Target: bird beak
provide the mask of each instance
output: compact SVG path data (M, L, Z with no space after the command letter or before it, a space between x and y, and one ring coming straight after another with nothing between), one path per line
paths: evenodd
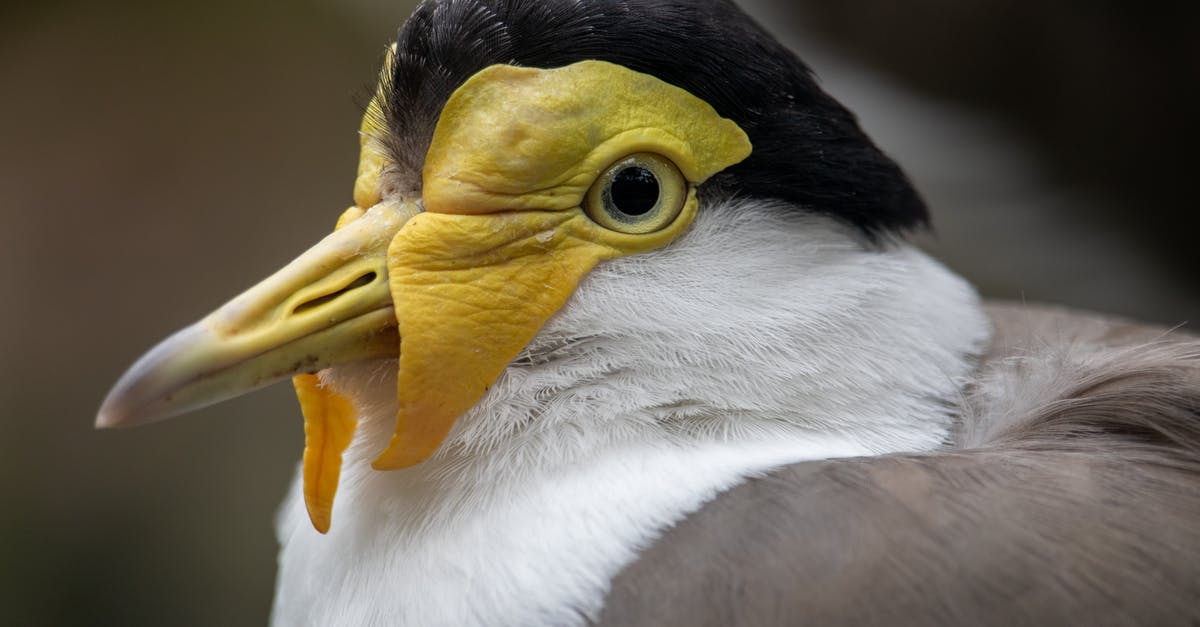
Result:
M388 283L387 250L392 238L418 210L415 204L391 202L379 204L347 223L272 276L237 297L198 322L174 334L140 358L115 385L102 404L95 424L100 428L127 427L164 419L247 393L296 374L314 372L340 363L398 355L399 347L396 319Z

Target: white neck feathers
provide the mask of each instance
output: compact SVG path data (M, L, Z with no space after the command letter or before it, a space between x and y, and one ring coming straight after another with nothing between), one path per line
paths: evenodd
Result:
M355 399L364 415L347 459L330 535L323 538L311 530L294 493L280 513L281 563L274 619L280 624L576 624L600 610L609 580L665 528L749 475L807 459L932 449L946 439L961 384L988 337L988 325L973 291L966 283L905 243L871 249L842 224L784 207L735 201L705 208L688 234L664 250L608 262L597 268L477 406L460 420L435 458L415 468L395 473L371 472L368 462L388 440L395 416L395 366L381 363L339 368L327 381Z

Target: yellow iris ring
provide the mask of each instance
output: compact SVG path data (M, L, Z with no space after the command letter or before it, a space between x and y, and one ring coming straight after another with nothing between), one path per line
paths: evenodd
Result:
M648 234L662 229L673 223L680 214L688 197L688 185L679 169L669 160L651 153L638 153L622 159L607 169L593 185L585 200L584 210L592 220L608 229L629 234ZM649 209L641 213L631 214L624 211L614 193L614 186L619 184L618 176L631 169L643 169L652 176L656 187L657 199Z

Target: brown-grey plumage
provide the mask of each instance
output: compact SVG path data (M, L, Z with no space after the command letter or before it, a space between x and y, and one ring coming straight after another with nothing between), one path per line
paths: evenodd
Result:
M1020 305L993 305L988 310L996 328L993 343L963 399L963 420L957 442L936 453L800 463L749 482L721 496L668 532L615 579L599 625L674 625L1121 624L1200 625L1200 342L1194 336L1091 315Z

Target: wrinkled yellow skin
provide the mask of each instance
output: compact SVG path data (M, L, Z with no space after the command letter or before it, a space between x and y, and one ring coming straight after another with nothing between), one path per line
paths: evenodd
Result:
M322 386L316 374L305 374L293 377L293 385L303 413L305 428L305 448L302 467L303 493L307 511L314 528L322 534L327 533L331 524L333 502L337 489L344 452L351 442L357 423L357 413L352 403L344 397Z
M388 260L390 285L395 296L401 343L399 382L400 409L395 433L387 450L373 465L380 470L408 467L424 460L437 449L458 416L468 411L546 322L565 303L581 279L600 260L622 256L626 251L594 240L597 228L582 213L571 211L529 212L476 216L425 213L412 218L392 242ZM678 222L690 222L695 210L694 198Z
M450 97L436 128L423 172L425 213L410 219L393 240L388 257L389 278L400 329L399 412L395 433L387 449L373 464L377 470L401 469L422 462L439 447L457 418L478 402L507 365L565 303L578 284L599 261L661 247L682 234L694 219L697 203L694 191L676 222L659 232L643 235L621 234L595 225L580 207L594 180L613 163L633 153L652 152L671 158L694 186L750 155L750 143L743 132L697 97L652 77L606 62L586 61L552 71L495 65L476 74Z
M675 163L687 180L696 185L750 155L749 139L732 121L721 118L708 104L683 90L646 75L607 62L583 61L554 71L493 65L472 77L447 101L425 162L423 196L427 211L458 214L481 214L519 210L569 210L578 208L595 179L610 165L633 152L659 153Z
M392 239L386 264L401 338L398 387L399 409L394 437L373 465L382 471L410 467L430 457L443 442L457 418L477 403L508 364L565 303L584 276L600 261L659 248L673 241L691 225L698 207L695 186L747 157L752 149L746 135L731 121L721 118L706 102L653 77L605 62L586 61L552 71L494 65L473 76L451 96L439 120L423 171L423 212L410 219ZM592 222L580 207L597 176L623 157L640 152L657 153L674 162L692 186L684 209L671 225L652 234L634 235L610 231ZM364 141L355 196L359 209L345 213L343 223L380 200L377 181L387 162L369 139ZM336 450L326 440L310 501L306 455L305 492L311 511L331 504L337 476L327 469ZM334 394L317 386L308 390L309 402L329 407ZM369 126L375 116L369 111L363 129L366 138L383 131Z

